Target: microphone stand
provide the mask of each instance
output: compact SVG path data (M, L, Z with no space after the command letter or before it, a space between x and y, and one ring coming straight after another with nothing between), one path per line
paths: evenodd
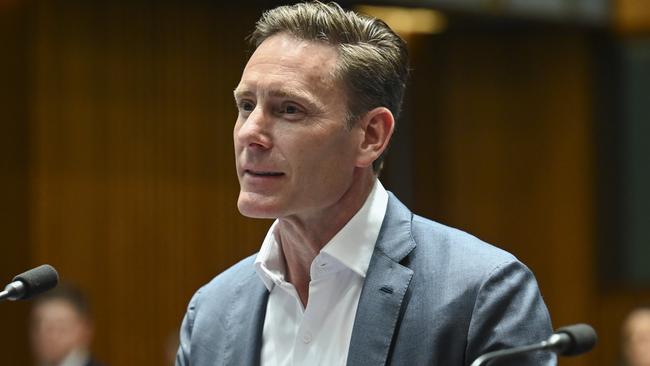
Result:
M4 301L6 299L13 301L19 299L24 293L26 289L24 284L20 281L14 281L6 286L4 290L0 292L0 301Z
M542 350L547 351L559 351L558 346L565 336L560 334L554 334L546 340L535 344L529 345L508 349L499 350L486 353L477 358L470 366L479 366L486 365L488 361L498 358L509 357L529 352Z

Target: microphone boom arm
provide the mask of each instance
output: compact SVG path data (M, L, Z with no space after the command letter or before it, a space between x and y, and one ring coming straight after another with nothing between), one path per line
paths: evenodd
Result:
M15 281L7 285L4 290L0 292L0 301L7 299L13 301L21 298L26 291L24 283L19 281Z
M470 366L481 366L487 364L487 362L494 359L507 357L535 351L551 351L564 356L575 356L587 352L593 348L597 340L597 335L593 328L586 324L574 324L559 329L548 338L542 342L506 349L498 350L486 353L477 358Z
M479 366L486 365L489 360L513 356L529 352L543 350L556 350L559 339L554 339L557 337L559 338L563 336L558 334L553 334L549 339L535 344L515 348L492 351L484 354L476 359L470 366Z

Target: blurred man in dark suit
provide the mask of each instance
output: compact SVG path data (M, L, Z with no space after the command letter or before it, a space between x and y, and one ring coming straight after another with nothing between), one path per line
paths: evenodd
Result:
M30 333L34 358L38 366L101 366L90 355L90 346L93 336L93 326L88 303L81 291L69 285L63 284L51 291L42 295L35 303L32 312Z

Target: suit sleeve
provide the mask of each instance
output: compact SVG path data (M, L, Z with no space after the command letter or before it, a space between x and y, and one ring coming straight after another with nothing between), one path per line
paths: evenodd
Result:
M176 357L175 366L190 366L190 361L191 339L194 324L195 310L201 290L199 290L192 298L189 304L181 326L179 348Z
M552 335L552 327L549 314L541 296L536 280L530 270L519 261L514 260L498 266L487 276L481 285L477 295L469 327L466 354L466 365L470 365L475 359L486 352L540 342ZM522 356L503 359L498 365L510 366L521 365L538 365L549 366L558 364L554 353L539 351Z

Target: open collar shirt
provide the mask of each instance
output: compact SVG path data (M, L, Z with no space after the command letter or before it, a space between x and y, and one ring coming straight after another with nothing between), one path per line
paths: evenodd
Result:
M281 247L274 235L277 219L269 229L255 262L256 271L270 292L263 330L261 360L261 366L290 366L345 365L358 303L368 267L385 214L389 195L377 179L372 190L362 207L353 217L321 250L310 266L309 303L304 307L294 286L286 280L286 267Z

